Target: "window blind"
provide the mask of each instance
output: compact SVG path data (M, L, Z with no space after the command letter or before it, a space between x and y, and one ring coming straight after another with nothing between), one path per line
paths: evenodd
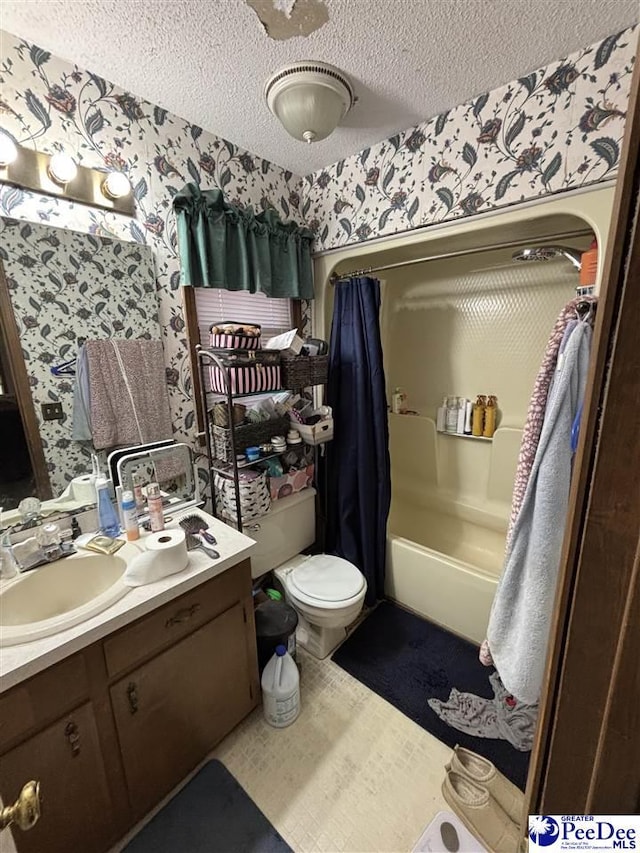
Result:
M242 322L261 324L263 344L269 338L292 328L291 300L286 298L270 298L261 293L251 293L247 291L228 291L223 289L198 287L194 289L200 341L203 346L209 346L209 328L215 322Z

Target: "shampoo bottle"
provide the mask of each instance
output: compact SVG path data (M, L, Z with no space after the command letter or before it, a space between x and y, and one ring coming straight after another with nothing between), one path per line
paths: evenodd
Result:
M109 494L109 484L106 478L99 476L96 480L98 523L100 531L105 535L111 538L115 538L120 535L121 530L117 515Z
M458 421L458 398L454 396L447 398L446 423L446 432L451 433L456 433Z
M122 514L126 537L128 541L136 541L140 536L135 498L133 492L129 490L122 493Z
M392 412L398 414L402 414L406 413L407 403L407 395L403 388L399 387L396 387L392 396Z
M478 437L482 436L483 432L485 410L486 404L486 397L479 394L473 407L472 418L472 435Z
M465 410L464 433L466 435L472 435L472 417L473 405L471 400L467 399L465 402Z
M160 491L160 487L158 483L150 483L147 488L147 501L150 524L152 532L158 532L164 530L164 518L162 504L162 499Z
M490 395L487 402L484 421L483 436L487 438L492 438L495 432L497 416L497 397Z

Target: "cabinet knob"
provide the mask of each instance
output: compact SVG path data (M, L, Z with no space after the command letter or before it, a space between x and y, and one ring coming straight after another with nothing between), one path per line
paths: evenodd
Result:
M188 607L182 608L176 612L173 616L166 620L165 627L168 628L188 621L199 611L201 606L198 602Z
M13 805L0 808L0 832L9 826L14 825L23 831L30 830L40 818L40 783L36 781L29 781L22 789L18 798Z
M80 752L80 735L78 727L76 723L72 721L70 721L65 728L65 735L70 745L73 757L77 757Z
M130 712L132 715L137 713L139 704L136 684L134 682L130 682L127 687L127 697L129 705Z

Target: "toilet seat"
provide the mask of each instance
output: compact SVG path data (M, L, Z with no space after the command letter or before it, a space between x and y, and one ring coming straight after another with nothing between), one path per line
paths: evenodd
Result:
M352 564L342 558L324 554L309 557L291 569L287 575L290 591L294 597L301 601L317 607L340 608L348 606L354 601L362 597L366 588L366 582L360 571Z

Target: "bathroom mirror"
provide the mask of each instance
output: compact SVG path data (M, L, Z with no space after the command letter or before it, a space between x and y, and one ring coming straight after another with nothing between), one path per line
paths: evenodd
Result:
M93 234L80 233L50 225L0 218L0 437L2 441L2 463L0 467L0 505L3 509L3 526L21 520L13 511L24 497L35 496L47 502L46 510L63 512L68 503L71 480L91 473L91 443L72 441L73 392L75 375L75 356L83 339L139 338L160 339L154 263L151 247ZM75 500L74 510L83 503Z

